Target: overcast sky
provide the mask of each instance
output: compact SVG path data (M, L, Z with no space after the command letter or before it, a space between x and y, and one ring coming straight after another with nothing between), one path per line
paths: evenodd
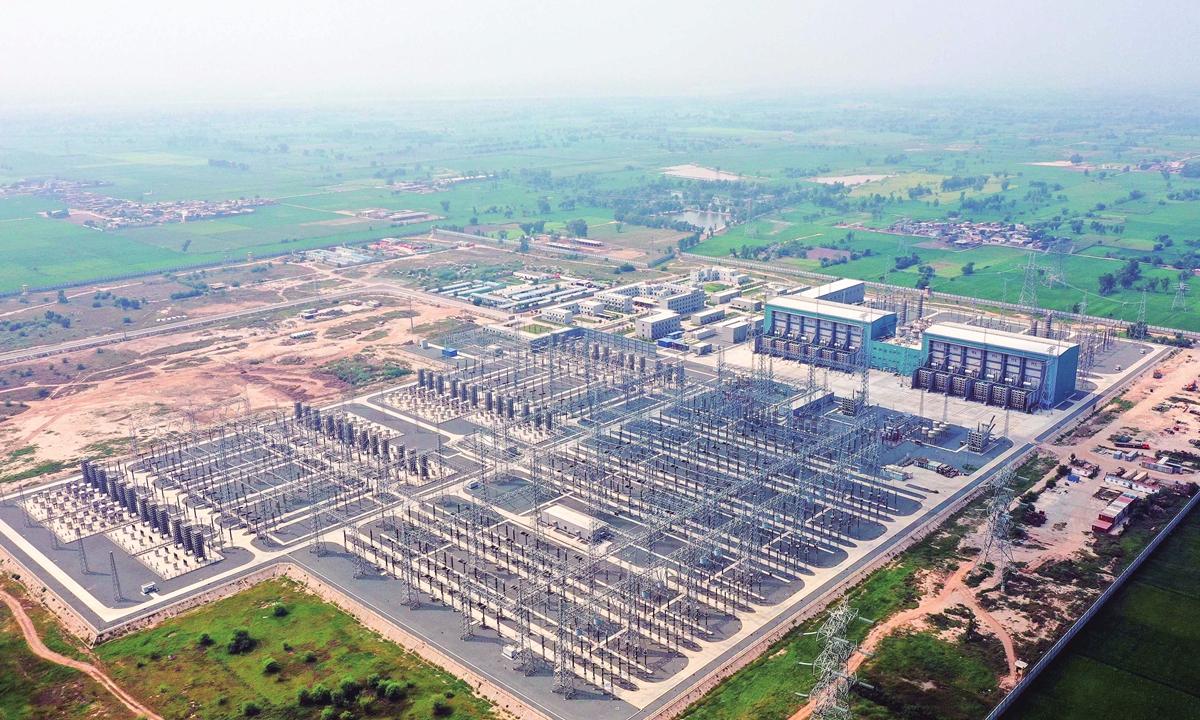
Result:
M9 0L0 14L0 103L10 105L243 101L258 102L329 102L355 98L670 95L923 88L935 90L1077 89L1170 91L1200 87L1200 0L688 0L542 1L538 0L224 1Z

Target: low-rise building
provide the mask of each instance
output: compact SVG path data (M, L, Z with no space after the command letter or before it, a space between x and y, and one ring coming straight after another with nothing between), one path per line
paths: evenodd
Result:
M543 309L540 313L540 317L552 322L566 325L572 323L575 313L579 308L578 303L567 303Z
M737 288L728 289L712 293L711 296L712 300L718 305L729 303L732 299L741 296L741 290Z
M743 342L748 338L751 328L751 323L744 319L740 318L733 318L717 323L712 326L716 333L719 340L724 344L735 344Z
M732 308L749 312L757 312L762 310L763 304L760 300L744 297L737 297L730 300L729 305Z
M662 310L646 316L640 317L635 320L635 336L640 339L653 341L667 336L672 333L681 331L680 314L667 310Z
M690 318L691 322L697 325L705 325L725 318L725 308L717 308L711 308L694 313Z
M690 279L693 283L714 282L719 282L734 285L740 285L750 281L749 275L733 268L718 266L711 266L703 268L695 269L690 272Z
M605 526L601 521L564 505L555 504L548 506L541 510L539 520L544 524L564 534L575 537L588 544L603 537Z

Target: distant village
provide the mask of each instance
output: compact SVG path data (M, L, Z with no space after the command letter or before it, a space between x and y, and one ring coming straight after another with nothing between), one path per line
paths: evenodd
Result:
M26 195L49 198L66 204L69 209L42 213L48 217L67 219L85 226L103 230L152 226L217 218L254 213L256 207L275 203L273 199L261 198L216 201L190 200L144 203L106 196L92 191L112 184L95 181L42 180L38 181L19 181L0 188L0 197Z
M1034 248L1041 248L1043 239L1025 225L1000 222L935 221L902 220L881 231L893 234L930 238L958 248L970 248L988 244L996 244ZM838 227L877 231L881 230L857 224L843 224Z

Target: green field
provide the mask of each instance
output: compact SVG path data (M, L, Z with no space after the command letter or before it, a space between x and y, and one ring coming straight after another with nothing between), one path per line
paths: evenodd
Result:
M213 720L243 716L247 702L256 704L262 718L320 718L327 707L335 707L333 718L345 712L356 718L491 718L490 704L474 695L470 686L365 629L352 617L306 593L289 581L267 582L154 627L98 646L96 652L118 681L169 719L197 718ZM345 687L348 692L329 701L298 702L301 689L313 690L320 685L332 691ZM254 647L233 655L228 646L238 628L247 629ZM374 686L386 688L393 683L397 686L396 697L381 696ZM206 634L212 641L208 646L201 638Z
M1100 717L1118 717L1127 720L1158 720L1200 717L1200 624L1200 514L1193 512L1139 569L1132 579L1071 643L1005 716L1006 720L1069 720Z
M62 208L52 201L26 197L0 198L0 292L176 266L361 241L426 229L430 223L396 228L352 217L363 208L424 210L445 217L439 224L459 227L508 225L541 219L552 230L571 218L584 218L606 244L658 254L680 231L647 227L684 208L726 211L734 225L692 250L716 259L758 248L774 261L822 271L820 260L771 252L789 243L854 252L856 259L822 269L827 274L917 285L918 266L887 274L901 243L898 236L859 229L848 242L842 222L882 229L901 219L1018 223L1071 241L1076 251L1065 263L1066 281L1038 287L1038 306L1070 311L1086 298L1089 313L1133 321L1143 287L1149 287L1146 318L1149 323L1200 331L1200 312L1171 310L1180 270L1200 266L1200 179L1159 171L1157 162L1187 160L1200 154L1195 122L1140 103L1074 99L999 107L929 99L876 103L847 114L839 99L799 103L658 101L640 103L538 102L324 112L298 118L264 111L94 120L65 139L59 131L13 121L0 151L0 186L20 179L53 178L110 182L96 192L139 201L265 197L280 201L248 216L100 233L36 214ZM1015 248L987 247L958 252L928 246L913 237L906 248L933 270L932 289L984 299L1020 299L1027 254ZM743 182L721 183L665 177L662 168L690 163L745 174ZM1132 258L1143 264L1140 278L1102 298L1098 280ZM434 193L392 192L384 184L480 175L488 178L454 183ZM810 177L886 176L830 195ZM957 177L982 179L962 190L942 190L942 183ZM1080 165L1036 164L1063 161L1079 152ZM975 274L964 283L961 268L974 262ZM209 159L235 164L245 170L209 165Z

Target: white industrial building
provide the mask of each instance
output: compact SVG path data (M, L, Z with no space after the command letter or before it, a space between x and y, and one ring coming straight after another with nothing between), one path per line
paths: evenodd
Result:
M664 310L646 316L637 318L635 322L635 336L640 339L647 340L657 340L681 329L680 315L675 312Z
M725 308L717 308L711 308L697 312L691 315L690 320L693 324L700 325L705 325L725 318Z
M729 303L732 299L741 296L741 290L737 288L728 289L712 293L711 297L715 303L719 305Z
M719 282L734 285L741 285L751 280L747 274L735 269L721 266L711 266L703 268L695 269L690 272L690 279L693 283L712 282Z
M539 520L545 525L549 526L560 532L579 539L587 544L604 537L604 526L599 520L561 504L557 504L544 507L541 511Z
M738 297L732 299L729 304L731 308L751 312L761 311L763 306L760 300L744 297Z
M607 290L596 294L595 299L604 303L606 307L623 312L631 312L638 308L647 309L655 307L681 314L689 314L704 309L706 296L703 290L689 285L676 283L661 283L657 284L637 283Z
M735 344L744 342L747 338L751 329L751 323L744 319L740 318L733 318L715 324L711 326L715 331L719 340L725 344Z
M865 300L865 282L860 280L842 279L830 283L805 290L798 294L805 298L845 304L862 304Z
M567 325L573 323L574 315L579 309L578 303L567 303L543 309L539 316L551 322Z

